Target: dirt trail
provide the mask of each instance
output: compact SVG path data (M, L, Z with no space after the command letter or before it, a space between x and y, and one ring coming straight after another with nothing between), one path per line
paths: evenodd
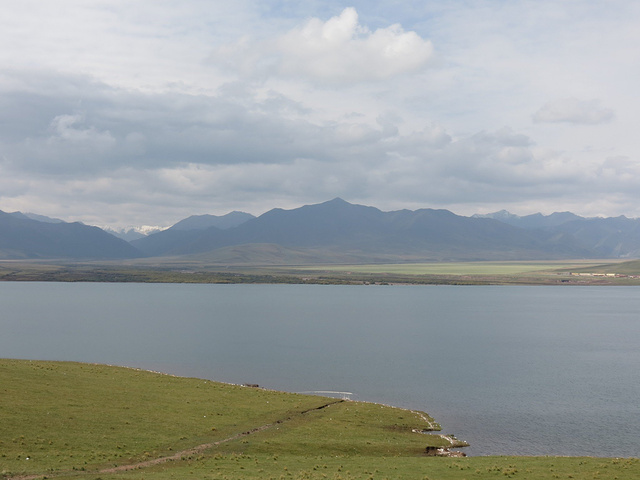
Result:
M110 468L99 470L98 473L113 473L132 470L139 469L181 459L182 458L197 454L215 446L244 437L267 429L276 424L274 423L261 426L245 432L240 433L219 441L204 444L185 450L178 452L172 456L161 457L133 464L122 465Z
M218 441L199 445L185 450L180 451L172 455L130 464L121 465L114 467L102 469L95 471L83 471L82 474L100 474L115 473L140 469L161 464L166 462L179 460L184 457L187 457L201 453L206 450L225 443L266 430L272 427L283 423L292 419L293 415L289 417L242 432ZM65 475L77 475L81 472L75 471L67 471L43 474L21 475L9 477L5 480L34 480L46 478L48 479ZM336 400L316 407L296 413L299 415L303 415L312 411L323 409L331 405L344 402L344 400Z

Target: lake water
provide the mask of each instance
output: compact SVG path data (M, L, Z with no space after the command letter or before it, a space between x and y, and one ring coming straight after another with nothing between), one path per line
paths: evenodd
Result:
M640 289L633 287L380 286L119 284L66 283L0 283L0 357L82 361L116 364L234 383L257 383L264 387L295 392L329 390L354 392L353 398L427 411L443 425L443 433L453 433L472 444L466 451L471 455L503 454L550 455L640 456Z

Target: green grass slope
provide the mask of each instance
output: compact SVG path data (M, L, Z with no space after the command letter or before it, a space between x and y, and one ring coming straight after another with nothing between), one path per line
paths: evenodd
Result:
M114 479L428 479L492 479L499 478L550 479L554 478L640 479L640 461L636 459L490 457L462 458L426 457L423 452L426 446L450 446L450 441L438 435L416 433L437 426L427 414L369 403L343 401L329 398L284 393L218 383L200 379L183 378L126 368L72 363L16 360L0 360L0 478L25 480L40 478L109 480Z
M6 476L67 471L97 471L118 465L130 464L171 455L183 450L227 440L237 435L267 426L264 435L276 435L285 424L299 425L308 430L321 426L326 413L335 411L341 425L349 427L353 414L372 408L371 404L345 403L331 398L285 393L225 384L198 379L184 378L125 368L86 364L13 360L0 360L0 474ZM375 435L371 436L370 448L395 454L405 452L410 444L414 452L428 445L448 445L443 438L412 433L411 428L428 429L433 420L427 416L388 407L379 407L376 413ZM385 428L398 429L396 443L389 444ZM276 438L276 450L290 450ZM338 427L330 421L330 425L322 430L325 434ZM296 451L304 454L303 442L299 442ZM349 434L346 444L354 443L354 436ZM314 410L329 404L335 409Z

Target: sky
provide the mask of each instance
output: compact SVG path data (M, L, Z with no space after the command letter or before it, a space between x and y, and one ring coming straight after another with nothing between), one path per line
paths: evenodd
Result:
M258 215L272 208L293 208L337 198L386 210L444 208L465 216L505 209L520 215L569 211L585 216L640 216L640 3L635 0L475 0L387 1L199 0L0 0L0 210L36 213L111 228L145 225L168 226L192 214L224 214L236 209Z

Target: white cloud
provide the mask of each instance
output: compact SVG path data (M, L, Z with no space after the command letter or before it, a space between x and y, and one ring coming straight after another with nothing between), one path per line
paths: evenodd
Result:
M336 84L384 80L401 74L418 71L426 65L433 55L433 47L430 41L422 39L415 31L405 31L399 23L371 31L365 26L359 24L357 11L353 8L345 8L341 14L324 22L318 18L312 18L302 26L294 29L272 40L252 40L245 37L238 42L221 48L211 59L215 61L224 59L227 65L231 65L245 73L303 78L314 81Z
M602 106L600 100L581 100L574 98L565 98L548 102L532 116L535 123L567 123L588 125L592 125L606 123L612 120L614 116L613 110Z
M430 42L422 39L414 32L406 32L397 24L371 32L365 27L359 25L357 11L352 8L347 8L338 16L330 19L324 23L318 19L312 19L303 27L292 31L280 38L277 42L282 58L279 69L283 74L308 76L312 78L337 82L352 82L382 79L406 72L414 71L424 66L433 54L433 48Z

